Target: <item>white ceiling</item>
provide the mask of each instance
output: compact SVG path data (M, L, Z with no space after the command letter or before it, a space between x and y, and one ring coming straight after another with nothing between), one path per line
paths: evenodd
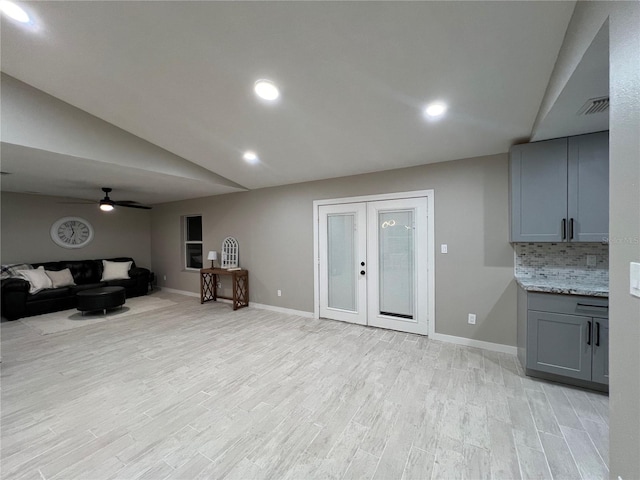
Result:
M1 36L2 71L190 161L251 189L505 152L516 141L528 140L575 2L98 2L44 1L24 4L35 20L33 28L23 28L3 18ZM283 98L273 106L259 102L251 92L255 79L269 77L280 85ZM442 99L451 105L447 116L438 122L426 122L420 112L427 100ZM167 182L165 195L126 198L151 203L178 199L185 187ZM243 151L250 148L259 153L261 163L252 167L240 159ZM114 175L122 166L104 167L104 172L92 170L91 175ZM145 189L132 175L127 190Z

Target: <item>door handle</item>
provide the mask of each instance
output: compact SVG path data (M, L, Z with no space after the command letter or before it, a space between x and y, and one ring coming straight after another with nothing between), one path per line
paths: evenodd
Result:
M595 345L599 347L600 345L600 322L596 322L596 338Z
M592 338L592 322L590 321L588 321L588 336L587 345L591 345Z
M365 275L366 271L365 273L365 270L361 270L360 273L361 275Z
M571 218L569 224L569 239L572 240L574 236L574 220L575 219Z
M562 220L562 227L561 225L562 233L562 240L566 240L566 220L564 217Z

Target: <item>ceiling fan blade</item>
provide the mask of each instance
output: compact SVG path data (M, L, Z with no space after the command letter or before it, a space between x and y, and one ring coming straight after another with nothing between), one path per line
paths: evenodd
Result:
M55 203L60 204L68 204L87 205L95 204L98 202L91 200L77 200L75 201L59 201Z
M129 208L148 209L152 209L152 207L139 204L136 202L121 201L118 201L114 202L116 206L126 207Z

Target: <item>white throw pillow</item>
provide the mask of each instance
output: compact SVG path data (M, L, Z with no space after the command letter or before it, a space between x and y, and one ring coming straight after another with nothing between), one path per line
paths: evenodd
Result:
M124 279L129 279L129 270L132 264L132 261L124 262L115 262L103 260L103 272L101 281L106 281Z
M52 283L51 279L47 276L45 272L44 267L40 266L38 269L24 270L20 270L17 272L19 277L23 278L30 283L30 288L29 293L32 294L38 293L40 290L52 288Z
M60 271L45 271L47 275L52 281L52 288L56 288L75 285L74 280L69 268L67 268Z

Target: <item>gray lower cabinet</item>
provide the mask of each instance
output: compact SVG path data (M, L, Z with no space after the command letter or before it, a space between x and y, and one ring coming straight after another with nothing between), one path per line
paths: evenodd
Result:
M591 343L587 338L592 328L591 318L580 316L533 311L528 311L528 327L527 368L583 380L592 380L592 352Z
M518 298L518 356L527 374L588 387L603 389L608 383L608 298L528 292L519 287Z
M609 150L608 131L591 134L524 144L513 146L510 151L510 209L511 223L510 236L512 242L602 242L608 240L609 178Z

